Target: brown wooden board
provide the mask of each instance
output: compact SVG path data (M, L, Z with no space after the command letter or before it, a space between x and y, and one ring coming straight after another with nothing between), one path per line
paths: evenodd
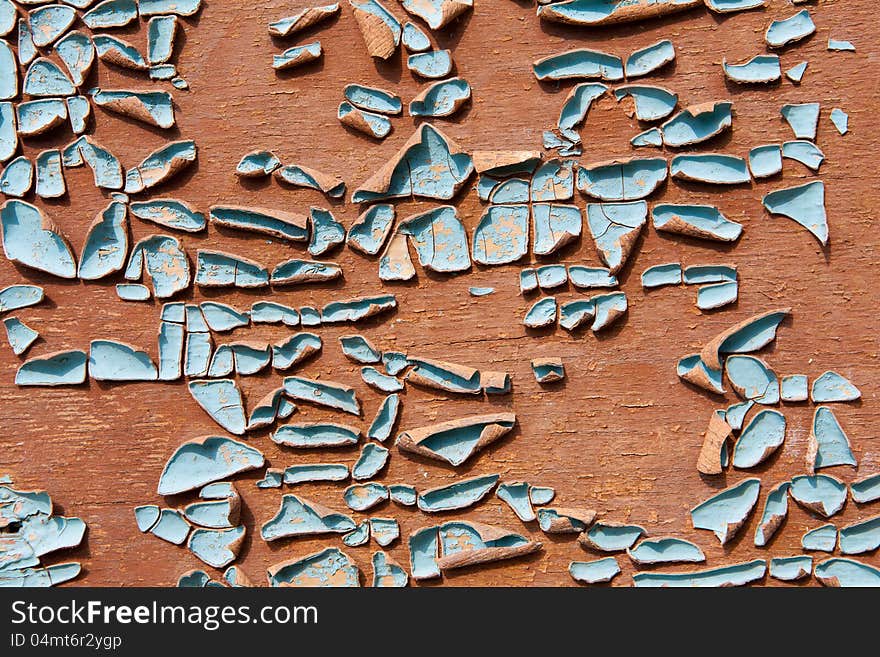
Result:
M877 266L876 199L880 95L876 67L880 31L873 2L828 0L808 5L818 28L814 36L781 52L783 70L809 59L803 83L748 87L725 82L720 60L739 62L766 50L762 35L770 21L796 12L786 1L771 0L767 9L718 17L702 9L631 25L584 29L539 22L533 5L505 0L479 0L474 10L434 36L440 47L452 49L457 73L471 83L474 98L467 110L435 124L466 149L540 149L542 132L552 127L571 84L538 84L531 71L532 60L573 47L591 47L623 56L665 37L675 42L675 64L639 81L667 86L678 93L681 105L727 98L734 102L734 127L704 149L746 156L750 147L793 139L778 110L786 102L822 103L817 142L827 157L818 176L786 159L782 177L727 189L669 181L650 201L713 204L746 229L734 247L646 231L620 277L630 305L628 317L602 334L525 330L520 320L532 301L518 294L519 263L448 277L418 271L417 283L381 285L375 260L344 249L331 255L345 270L345 282L288 289L232 291L191 288L180 300L219 300L244 310L261 298L302 307L379 291L397 294L399 311L361 327L321 326L324 352L297 373L352 384L363 402L365 430L382 399L361 381L357 366L343 357L336 337L360 331L379 348L512 373L513 393L484 400L407 386L399 430L472 414L514 410L519 421L515 430L457 469L393 451L381 481L430 488L467 476L491 473L556 489L558 506L596 509L600 519L643 525L651 536L673 535L698 543L711 566L799 553L802 533L824 523L790 502L788 520L766 549L751 543L766 493L778 483L804 471L812 403L782 405L789 426L784 446L764 466L711 478L698 475L696 461L710 414L735 400L713 397L679 381L674 364L725 328L753 314L781 306L793 308L774 344L759 354L781 375L836 370L860 386L862 400L833 406L861 465L825 470L849 482L880 471L878 428ZM421 90L398 51L387 63L371 60L347 3L337 18L298 37L272 40L266 25L301 8L302 2L227 3L210 0L196 18L182 20L176 62L191 91L174 91L178 126L171 130L149 129L96 108L92 134L130 168L167 140L193 138L199 146L198 164L145 197L174 196L205 212L211 204L255 205L304 212L312 205L328 206L348 226L359 213L355 204L329 203L320 193L283 187L274 181L240 181L233 173L240 156L255 148L272 148L285 163L295 162L343 177L352 191L394 155L420 122L403 115L386 141L376 143L344 128L335 117L345 84L355 82L393 89L407 102ZM184 439L223 432L189 396L185 383L88 384L71 388L18 388L12 382L21 359L0 348L0 474L8 471L19 488L45 488L64 514L81 517L89 526L83 547L45 557L44 563L81 560L85 571L72 585L173 585L184 570L206 567L188 551L137 531L132 508L145 503L181 507L195 496L157 497L156 485L166 459ZM79 347L100 336L140 346L156 360L159 304L122 302L113 290L121 275L98 283L64 282L1 261L0 282L44 285L49 302L15 313L42 335L26 356ZM494 494L467 511L440 515L503 526L544 543L544 550L523 558L448 572L439 585L575 586L566 569L570 561L600 558L578 546L575 535L544 535L534 522L524 526ZM258 528L277 511L281 490L257 490L261 470L236 477L247 534L238 564L256 582L264 585L267 566L341 543L338 537L263 542ZM737 264L741 291L737 304L711 313L696 310L694 285L643 292L638 275L650 265L672 261L690 264ZM692 529L688 510L717 491L752 475L763 480L758 508L738 537L722 549L711 533ZM791 220L767 215L760 203L765 192L815 179L824 180L831 238L827 249ZM585 164L634 154L628 140L643 129L608 95L592 107L582 132ZM87 168L65 170L69 194L57 201L33 201L65 231L78 254L91 220L106 203ZM212 227L204 234L179 236L193 262L197 248L223 249L270 265L305 254L303 247ZM355 462L357 450L286 450L261 430L246 437L276 468L304 462ZM315 36L326 52L321 62L278 75L271 67L272 55ZM99 63L93 85L105 88L169 87ZM530 373L530 358L561 356L568 376L563 383L542 388ZM402 537L438 518L390 503L364 514L399 518ZM341 512L343 485L306 484L290 490ZM240 380L249 407L280 383L281 375L270 371ZM588 235L549 261L601 266ZM470 234L482 213L473 180L455 202ZM277 341L292 329L263 325L235 331L234 337ZM877 514L877 506L850 503L832 521L841 526ZM24 142L26 155L69 142L69 130ZM350 421L303 403L293 421ZM849 112L850 133L841 138L827 118L832 106ZM372 545L345 549L369 577ZM143 23L117 32L144 49L146 31ZM828 37L852 40L857 53L827 52ZM635 566L622 554L616 585L630 585ZM167 231L132 218L132 238ZM436 205L406 202L398 205L398 217ZM405 539L388 549L409 570ZM469 286L492 286L496 294L477 299L468 295ZM559 298L583 296L570 287ZM863 560L880 566L876 553Z

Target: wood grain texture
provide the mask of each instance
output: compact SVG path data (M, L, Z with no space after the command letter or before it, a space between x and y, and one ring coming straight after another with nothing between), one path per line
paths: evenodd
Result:
M781 53L783 70L806 58L810 63L801 86L740 87L725 82L720 60L740 62L764 50L763 33L770 21L795 13L787 1L770 0L768 9L719 17L701 9L636 25L581 30L538 21L533 6L507 0L480 0L473 11L436 36L439 47L452 49L458 75L470 81L475 99L468 109L436 125L466 149L537 149L571 85L537 84L529 63L543 56L582 45L624 56L663 37L674 41L678 59L661 73L642 80L676 90L682 105L727 98L734 102L734 128L705 148L745 156L750 147L793 138L778 109L786 102L822 102L817 142L827 156L819 177L825 181L831 243L824 249L794 221L766 215L760 201L765 192L815 179L806 168L787 159L782 177L729 189L669 182L650 200L713 204L746 228L736 246L720 246L646 230L620 277L631 307L626 319L600 335L524 330L519 321L532 301L518 295L518 265L475 269L464 275L444 278L419 270L417 283L381 285L375 261L346 249L333 255L345 270L345 281L306 289L242 291L191 289L182 299L217 299L243 309L262 298L300 307L383 290L396 293L400 309L360 330L379 348L513 373L514 394L482 400L406 388L400 430L466 415L514 410L518 428L458 469L394 451L381 481L430 488L464 477L492 473L557 489L556 505L597 509L599 519L642 524L652 536L673 535L698 543L711 566L799 553L802 533L823 523L791 502L788 520L767 548L754 548L751 540L766 493L777 483L804 471L812 404L783 405L789 428L784 447L755 470L702 478L695 463L712 410L733 403L678 382L674 363L738 320L773 307L793 307L774 344L760 355L781 375L837 370L861 387L862 401L834 406L861 466L825 470L848 482L880 471L876 268L879 264L876 219L880 30L873 2L829 0L810 5L818 33ZM419 121L395 117L393 133L378 144L340 126L335 113L345 85L354 82L393 88L408 102L420 89L398 53L387 62L370 60L350 9L296 38L272 40L266 25L306 6L297 2L229 3L209 0L197 19L184 19L177 62L192 91L174 91L178 128L153 131L97 109L93 135L130 167L167 140L194 138L199 148L198 164L150 195L178 197L205 212L210 204L257 205L301 212L328 202L317 192L237 179L232 172L241 155L255 148L271 148L284 160L342 176L351 190L372 175L409 138ZM79 516L89 525L85 546L45 561L83 560L84 572L72 585L172 585L185 570L204 566L189 552L137 531L132 509L139 504L182 506L194 496L157 497L156 484L166 459L184 439L222 432L187 393L184 382L19 389L12 382L20 361L5 344L0 351L0 473L8 471L19 487L47 489L64 514ZM72 348L86 349L91 338L110 338L145 348L155 360L159 304L124 303L115 296L115 278L99 283L61 282L1 261L1 284L31 282L45 286L49 303L15 313L43 335L27 356ZM493 496L466 512L441 515L508 527L544 544L544 550L521 559L448 572L446 585L576 585L566 571L569 561L600 558L578 547L574 535L545 535ZM255 488L262 472L236 477L248 532L238 563L253 581L264 585L267 566L341 543L337 537L263 542L258 528L276 512L282 492ZM737 264L740 278L739 302L718 312L699 312L695 286L642 291L638 274L648 266L669 261ZM687 511L714 492L757 473L763 483L759 507L738 537L722 549L711 533L692 529ZM607 95L592 108L582 131L585 164L633 154L628 140L643 129ZM66 170L69 195L57 201L36 201L81 251L87 227L107 200L93 185L90 170ZM301 247L211 227L206 234L179 236L193 260L197 248L223 249L270 265L304 253ZM336 337L352 328L323 327L324 353L300 368L298 373L352 384L363 402L365 429L382 400L342 355ZM276 468L302 462L355 461L357 450L285 451L260 430L247 437ZM271 69L273 53L319 38L326 54L321 62L281 75ZM562 357L568 377L560 384L541 388L531 375L530 358ZM366 514L398 517L402 536L439 519L391 503ZM600 266L595 249L587 236L547 261ZM278 373L266 372L239 381L251 405L281 383ZM344 510L341 485L306 485L296 490L331 509ZM101 65L93 76L102 88L146 87L141 78ZM470 190L455 202L471 234L483 209ZM278 340L292 331L279 325L236 330L235 338ZM840 526L878 513L878 506L849 504L834 521ZM850 113L850 133L841 138L827 119L832 106ZM303 404L293 421L339 420L339 415ZM27 155L70 140L68 135L26 140ZM347 549L369 579L372 546ZM857 53L826 52L828 36L855 42ZM333 203L333 212L349 226L359 213L356 205ZM634 565L623 555L614 585L630 585ZM132 219L134 240L162 230ZM388 551L409 570L406 544L398 541ZM399 217L436 204L406 202L398 205ZM121 30L123 37L144 46L146 29ZM468 286L493 286L496 294L472 299ZM583 295L569 288L557 295L563 301ZM876 553L863 560L880 566Z

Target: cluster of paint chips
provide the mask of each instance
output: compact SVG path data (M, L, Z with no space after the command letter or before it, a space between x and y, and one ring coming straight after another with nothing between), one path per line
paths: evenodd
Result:
M192 503L181 509L161 508L155 505L136 506L134 514L140 532L148 532L161 539L176 545L181 545L185 542L188 549L203 562L215 568L226 568L237 558L247 530L240 522L241 499L233 484L221 481L205 485L199 492L200 500ZM175 473L170 466L163 474L169 484L179 482L180 473ZM220 439L214 439L216 445L214 454L220 455L229 454ZM189 456L196 458L204 458L205 454L199 454L194 451ZM204 448L210 449L211 440L204 442Z
M4 475L0 480L0 535L2 542L0 553L0 587L49 587L71 580L79 575L82 566L77 562L59 563L41 567L41 557L58 551L79 546L85 536L86 524L79 518L54 515L52 501L48 493L42 490L22 491L13 489L11 479Z
M86 132L93 105L151 126L171 129L175 124L172 94L163 90L83 89L96 60L134 72L142 72L155 81L170 81L176 88L187 89L187 82L178 76L176 66L170 61L174 53L179 17L192 16L200 10L201 0L178 2L166 0L106 0L89 9L62 4L51 4L17 12L11 0L4 0L5 7L0 15L0 141L0 162L6 163L19 149L19 140L46 134L67 123L76 136ZM94 171L96 185L109 190L140 191L146 186L138 179L139 167L132 169L124 179L118 159L91 139L81 136L64 149L51 149L40 152L33 163L22 154L9 162L0 177L0 192L11 197L24 197L35 186L35 193L42 198L56 198L66 194L62 167L82 166L84 160ZM132 43L103 31L136 24L139 16L147 20L147 41L146 56ZM79 20L89 31L73 29ZM158 163L147 159L144 163L155 169ZM18 39L15 51L10 44L12 38ZM169 155L153 153L153 159Z
M715 310L736 302L738 295L737 267L729 265L694 265L683 268L681 264L676 262L651 266L641 273L642 288L651 289L682 284L699 285L696 298L696 305L701 310Z

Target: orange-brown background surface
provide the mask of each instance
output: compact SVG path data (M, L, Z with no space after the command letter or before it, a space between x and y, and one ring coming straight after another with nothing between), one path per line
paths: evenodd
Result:
M516 411L518 428L457 470L394 451L381 481L433 487L467 475L491 473L556 488L555 505L594 507L602 519L642 524L652 536L674 535L699 543L710 566L797 553L802 533L825 522L790 503L789 519L767 549L752 546L754 528L768 488L804 470L812 404L783 405L789 431L779 452L756 470L701 478L694 466L710 412L734 400L713 398L678 381L674 363L728 326L752 314L780 306L793 308L774 345L761 354L780 375L837 370L861 387L862 401L834 406L861 465L825 470L849 482L880 470L878 444L877 265L878 36L874 2L829 0L808 5L818 28L813 38L781 52L783 70L809 59L804 82L745 88L724 82L720 60L739 62L764 51L763 33L770 21L796 12L788 2L771 0L767 9L719 17L700 9L636 25L580 30L539 22L532 6L508 0L477 0L475 10L435 37L439 46L452 49L457 72L473 86L473 105L437 126L466 149L540 149L542 131L553 125L570 84L545 86L533 79L531 61L573 47L593 47L623 56L665 37L676 44L676 63L642 81L675 90L681 105L730 98L735 107L734 129L703 148L746 156L749 147L793 138L778 112L783 103L817 101L823 104L817 141L828 159L822 167L831 237L825 250L795 222L764 213L760 198L768 191L815 179L801 164L786 160L782 177L732 188L666 183L651 200L713 204L746 228L738 244L726 247L646 231L620 278L631 308L623 321L603 333L525 332L520 319L532 301L517 294L520 263L444 278L419 271L417 283L382 285L375 262L346 249L331 255L345 268L345 284L257 292L190 289L182 300L218 299L242 309L262 298L301 307L383 290L397 294L399 311L360 330L380 348L512 372L514 393L485 401L407 387L399 429L503 408ZM304 211L327 200L316 192L282 187L276 182L241 183L232 172L242 154L256 148L271 148L283 159L341 175L352 189L371 175L409 138L418 122L407 116L395 118L393 134L379 144L344 129L335 117L344 85L354 82L383 86L400 94L406 103L420 90L399 53L385 63L371 61L347 3L338 18L299 37L272 41L266 25L303 8L303 2L228 3L210 0L196 19L184 19L175 61L192 90L174 91L178 127L155 131L96 109L92 133L129 167L173 137L197 140L198 164L149 195L178 197L203 211L216 202ZM184 383L101 384L55 389L17 388L12 381L20 360L5 345L0 352L0 473L8 471L19 488L46 488L64 514L82 517L89 527L84 546L43 561L82 560L85 569L74 585L171 585L187 569L204 566L188 550L139 533L131 510L139 504L183 505L192 495L162 499L154 492L164 462L184 439L223 432L192 400ZM111 338L144 348L156 359L159 303L125 303L115 296L112 278L103 283L62 282L1 261L1 284L31 282L45 286L49 302L15 313L42 334L27 356L87 346L93 338ZM571 585L569 561L594 559L570 537L544 536L534 523L525 526L494 495L456 517L502 525L544 542L544 550L527 558L451 572L443 582L452 585ZM258 527L276 513L282 491L256 489L262 471L237 477L248 534L238 563L255 582L265 584L266 566L342 543L336 536L263 542ZM638 276L647 266L669 261L736 264L741 278L738 304L705 314L695 308L695 286L642 292ZM722 548L711 533L692 529L687 510L713 493L750 475L764 481L758 510L734 542ZM68 235L78 254L93 216L107 203L86 168L65 171L70 195L57 201L35 201ZM590 112L582 132L585 163L631 154L629 139L643 128L607 95ZM207 233L180 237L192 260L198 247L223 249L270 265L303 253L301 247L210 227ZM363 404L365 429L381 401L343 356L336 339L351 327L319 327L325 351L298 373L353 384ZM354 461L358 450L281 450L263 430L247 436L275 468L299 462ZM326 51L321 62L282 76L271 70L271 55L315 36ZM562 356L568 376L562 384L543 388L534 381L528 360L542 356ZM157 84L100 63L93 83L104 88L147 88ZM366 514L398 517L403 535L438 518L389 503ZM239 381L250 405L281 383L281 374L268 371ZM601 265L589 235L547 261ZM305 485L297 490L313 500L344 512L343 485ZM455 202L470 233L482 212L472 182ZM237 338L279 340L292 329L265 325L236 330ZM840 526L878 513L878 506L849 504L833 521ZM832 106L850 113L850 133L841 138L827 119ZM25 142L27 155L72 139L63 133ZM369 578L371 545L346 549ZM340 418L313 406L299 405L299 421ZM827 52L828 37L853 40L857 53ZM359 209L349 203L332 205L333 212L349 226ZM140 27L117 31L144 50L147 32ZM623 555L617 585L630 584L634 567ZM132 219L134 240L162 230ZM492 296L472 299L466 289L475 285L496 287ZM405 540L388 551L409 569ZM402 203L398 216L432 206L428 203ZM580 294L570 288L556 296L566 301ZM395 2L388 2L401 20L406 14Z

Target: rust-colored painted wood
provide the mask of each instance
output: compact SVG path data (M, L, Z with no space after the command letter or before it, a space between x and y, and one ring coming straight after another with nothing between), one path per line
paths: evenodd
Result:
M770 20L795 13L787 1L771 0L769 8L720 18L700 9L638 25L582 30L538 22L533 7L505 0L485 0L437 39L453 52L458 73L473 85L474 104L451 121L436 122L466 149L539 149L543 130L553 125L569 85L543 86L532 77L531 60L580 45L624 55L666 36L674 41L678 57L672 66L644 81L675 89L683 105L729 97L735 104L734 128L709 148L745 156L751 146L793 138L778 112L785 102L822 102L818 141L827 158L819 177L826 182L831 239L826 250L793 221L766 216L759 199L768 191L815 178L804 167L787 160L781 178L728 189L670 182L653 199L714 204L746 229L737 246L719 246L646 231L621 278L631 306L626 320L600 335L525 331L519 322L530 302L517 294L519 266L485 268L448 279L419 272L417 284L382 286L375 262L346 249L335 256L345 270L345 283L273 292L191 290L183 299L217 299L244 308L262 297L297 306L386 290L396 293L401 307L391 318L362 329L378 347L513 373L514 394L483 401L409 387L403 396L402 429L470 414L515 410L517 429L457 470L394 451L383 480L430 488L463 476L491 473L557 488L556 505L597 509L601 519L642 524L654 536L671 534L699 543L710 566L798 553L801 533L822 523L792 503L788 520L766 549L753 548L754 515L737 539L723 549L709 532L692 530L687 510L719 489L756 473L764 480L761 498L777 483L803 471L812 405L785 405L789 433L780 452L757 470L701 478L695 463L711 411L733 402L710 397L677 381L674 363L738 320L775 306L793 307L774 345L761 355L781 374L838 370L862 388L861 402L834 406L861 466L827 471L848 481L880 471L876 321L878 254L876 180L880 101L875 68L880 31L872 2L829 0L809 5L818 28L816 36L781 53L783 69L809 59L803 83L750 88L725 83L720 60L740 61L764 51L763 33ZM184 20L185 38L177 62L192 91L176 92L178 129L151 130L96 109L94 135L129 167L168 139L195 138L199 148L199 163L151 196L177 196L204 211L215 202L301 210L328 202L316 192L238 180L232 172L241 155L255 148L272 148L284 159L343 176L351 189L369 177L408 139L418 122L396 117L392 136L377 144L344 129L335 117L345 83L357 82L393 88L408 102L419 90L398 53L386 63L371 61L348 6L322 30L272 43L266 25L303 7L303 2L227 3L210 0L196 20ZM18 486L46 488L65 514L81 516L90 526L84 548L53 555L52 561L82 559L85 569L74 585L171 585L184 570L203 566L190 552L138 532L131 509L140 504L184 505L192 495L161 500L154 491L164 462L183 439L222 432L186 393L185 382L111 385L94 382L67 389L17 389L12 380L20 362L5 345L0 351L0 472L9 471ZM112 283L59 282L1 261L1 284L29 282L45 285L49 303L16 313L43 335L27 356L68 348L87 348L90 338L112 338L143 347L155 358L159 305L121 302ZM444 515L506 526L544 543L543 551L518 560L449 572L448 585L574 585L566 570L570 560L594 559L570 537L542 535L535 523L525 526L494 496L465 513ZM267 566L340 542L338 538L263 542L257 528L277 511L281 491L255 489L260 472L237 477L248 533L238 563L255 582L263 583ZM686 264L729 262L739 265L740 297L736 306L705 314L695 309L695 286L642 292L638 274L649 265L676 260ZM592 108L583 131L586 163L632 154L628 140L642 128L607 96ZM81 249L89 223L106 202L85 168L66 171L69 197L38 203ZM211 227L207 234L180 236L192 258L199 247L228 250L270 265L302 253L299 247ZM300 369L302 374L352 383L363 401L366 427L381 401L342 355L335 338L351 328L321 327L325 353ZM275 467L332 459L353 463L357 450L301 452L279 448L263 430L248 437ZM272 54L315 34L326 50L322 63L279 76L271 68ZM568 378L559 386L542 388L531 377L530 358L562 356ZM398 517L403 535L439 519L391 504L371 514ZM94 82L105 88L146 86L142 79L100 64ZM280 383L280 375L267 373L240 380L251 404ZM343 511L342 485L305 485L308 498ZM589 238L567 248L555 262L600 264ZM470 232L482 211L475 193L456 202ZM257 326L234 335L275 341L291 332L284 327ZM834 521L841 525L878 513L877 507L850 504ZM835 105L850 113L850 134L840 138L827 118ZM858 53L827 53L828 36L853 40ZM331 420L340 417L302 404L295 420ZM346 549L369 577L372 546ZM69 139L57 135L26 142L29 155ZM354 205L332 205L348 226L359 213ZM495 295L472 299L466 291L471 285L494 286ZM616 585L630 584L633 566L624 555ZM162 231L133 219L134 239ZM409 568L405 543L398 541L389 552ZM122 35L143 46L145 29ZM404 202L402 214L432 205Z

